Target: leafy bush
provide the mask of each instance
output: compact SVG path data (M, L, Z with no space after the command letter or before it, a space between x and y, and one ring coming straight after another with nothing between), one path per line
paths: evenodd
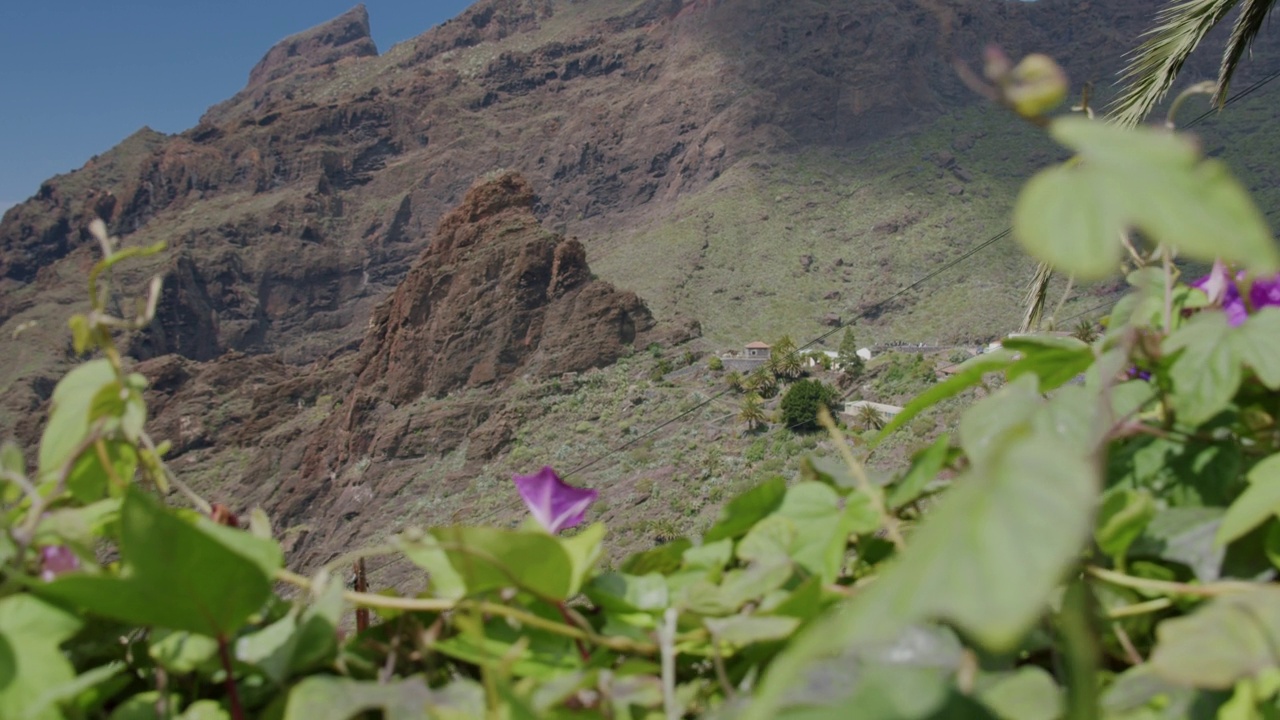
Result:
M708 361L708 370L715 372L719 372L724 370L724 365L723 361L719 355L712 355Z
M837 401L838 395L835 389L817 380L805 379L793 383L784 395L781 402L781 421L789 428L796 430L812 430L818 427L818 413L820 408L825 407L833 414L837 409Z
M795 483L773 477L728 502L695 543L670 518L631 524L663 544L603 568L605 526L582 523L601 490L570 487L549 468L512 480L531 517L520 529L456 526L404 530L376 549L419 567L426 590L413 597L367 591L357 563L355 590L344 589L345 562L305 576L289 570L269 518L258 509L241 519L193 493L162 462L167 447L146 432L145 379L129 371L111 333L149 323L161 288L153 281L137 317L112 318L106 282L113 264L160 248L118 250L99 222L93 229L105 253L90 275L91 310L70 322L76 352L99 351L57 383L34 465L14 443L0 447L0 718L192 718L341 720L354 717L765 718L900 718L1274 718L1280 686L1280 518L1280 257L1260 213L1223 167L1179 135L1153 129L1131 131L1078 118L1037 119L1081 157L1032 178L1014 211L1017 239L1035 256L1081 278L1100 273L1121 258L1121 231L1140 227L1153 249L1132 252L1131 290L1092 343L1054 336L1016 336L919 395L881 433L893 433L939 402L996 378L1006 384L966 410L955 434L917 452L904 472L874 483L865 468L866 452L832 433L840 458L811 457ZM1054 94L1054 69L1043 57L1011 68L996 55L987 64L995 95L1024 114L1036 114ZM1169 260L1174 254L1218 261L1212 275L1187 285ZM761 436L746 453L762 460L770 444ZM355 633L338 634L355 611Z

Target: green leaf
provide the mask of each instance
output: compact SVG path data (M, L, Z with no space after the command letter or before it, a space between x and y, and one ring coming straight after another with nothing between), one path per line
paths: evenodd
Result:
M121 501L117 498L110 498L81 507L66 507L48 512L41 519L36 531L36 543L40 545L50 545L70 543L88 547L98 538L109 524L118 520Z
M1051 675L1041 668L1031 665L1013 672L980 679L976 695L979 700L1001 720L1055 720L1060 717L1063 709L1061 692Z
M48 480L72 459L72 454L88 436L91 425L89 411L93 400L103 388L117 382L115 371L107 359L97 359L83 364L70 371L55 387L51 400L49 421L42 436L38 458L38 473L42 481Z
M456 660L511 673L518 677L529 677L547 681L582 668L583 661L574 642L569 638L528 627L518 628L501 619L494 619L479 626L468 618L459 623L462 631L448 638L433 642L432 649ZM540 612L544 619L559 621L558 615L553 617Z
M1201 160L1194 144L1180 136L1148 128L1130 129L1076 117L1064 117L1054 121L1050 131L1058 141L1079 152L1079 161L1050 168L1033 177L1023 188L1014 211L1014 234L1030 254L1062 271L1087 279L1101 278L1115 271L1121 254L1120 234L1130 229L1140 230L1155 242L1169 244L1186 255L1204 260L1220 258L1262 273L1280 270L1280 257L1264 220L1244 189L1217 160Z
M92 336L87 317L81 314L74 314L68 320L68 325L72 334L73 344L73 349L77 355L84 355L92 343Z
M1120 488L1107 493L1104 497L1098 516L1094 533L1095 540L1102 551L1111 558L1123 557L1130 546L1141 534L1156 513L1155 503L1148 493Z
M922 522L902 556L842 610L814 623L773 662L751 717L762 718L814 664L849 647L886 640L909 624L935 618L951 622L981 645L995 652L1010 651L1042 612L1065 572L1076 560L1089 531L1098 478L1090 462L1049 432L1034 432L1032 418L1006 429L1002 437L990 439L983 454ZM1018 397L1003 390L997 396Z
M1249 486L1245 491L1228 509L1217 531L1216 540L1218 545L1226 545L1243 536L1270 518L1280 513L1280 453L1265 459L1252 468L1248 474Z
M283 720L348 720L357 714L380 709L384 720L420 720L425 717L437 717L436 713L454 704L456 710L468 710L472 717L484 717L485 713L483 698L478 692L456 693L454 698L438 697L421 679L416 677L387 683L365 682L330 676L312 676L297 684L290 692Z
M118 488L131 484L138 464L137 451L132 444L120 441L104 441L100 442L108 460L107 466L103 464L96 447L91 447L76 460L67 479L67 489L78 502L85 504L96 502L106 496L109 486L114 485ZM118 483L112 481L113 476Z
M899 428L905 425L925 410L942 401L956 396L970 388L982 384L984 377L989 373L1005 370L1015 362L1015 354L1011 351L1001 349L993 352L980 355L962 363L951 377L926 389L910 401L880 432L870 444L874 447Z
M1275 648L1280 646L1280 588L1261 586L1256 590L1215 598L1193 614L1164 621L1157 627L1157 643L1149 661L1160 677L1181 686L1209 689L1230 689L1237 681L1280 667Z
M22 450L16 443L11 440L5 440L0 446L0 470L20 476L25 478L26 472L26 461Z
M603 538L605 534L605 524L595 523L576 535L566 538L560 538L560 542L572 564L572 574L567 596L576 595L592 571L603 552Z
M668 574L676 571L683 565L683 554L693 546L692 542L687 538L682 537L647 551L635 554L626 559L618 569L623 572L634 575L643 575L651 573ZM708 538L704 537L704 542L709 542Z
M162 668L178 674L190 673L218 662L218 643L214 638L185 631L156 630L153 634L148 651L149 656Z
M736 554L739 559L745 562L761 560L774 560L780 558L789 558L790 550L796 543L798 531L797 524L788 518L774 513L756 524L739 542L736 548Z
M1266 387L1273 390L1280 389L1280 307L1264 307L1249 317L1232 335L1233 348L1241 360L1251 368Z
M179 720L231 720L231 716L218 702L206 699L197 701L185 709L183 713L179 716Z
M726 618L706 618L703 623L715 640L738 648L755 643L787 639L801 623L797 618L778 616L764 616L734 615Z
M1170 355L1178 353L1170 368L1170 375L1176 389L1171 399L1180 419L1191 424L1203 423L1229 406L1241 382L1243 373L1231 339L1232 331L1223 313L1199 313L1164 341L1164 352Z
M684 552L684 567L691 569L699 568L716 572L724 569L733 557L734 549L734 544L732 540L726 539L690 548Z
M1154 557L1187 565L1200 582L1211 582L1219 578L1225 557L1225 550L1214 540L1224 512L1219 508L1191 507L1173 507L1158 512L1129 549L1129 555L1133 557Z
M949 435L944 434L928 447L918 452L913 456L911 465L905 476L894 485L888 496L887 502L891 508L900 508L912 502L918 498L952 458Z
M428 589L435 597L448 599L458 599L466 596L466 584L450 562L448 557L435 537L427 535L405 533L392 538L392 543L413 563L427 572L429 584Z
M159 705L160 695L157 691L147 691L128 697L113 710L109 720L169 720L161 716L157 709ZM167 707L175 709L181 705L180 697L175 694L169 694L166 698Z
M299 639L299 625L296 613L290 612L278 620L258 630L240 637L236 640L234 650L236 659L247 664L257 667L276 685L282 685L289 676Z
M600 607L618 612L657 612L665 609L669 603L668 585L662 575L655 573L639 576L628 575L623 573L607 572L594 578L584 587L584 592L591 601Z
M58 645L75 635L83 623L74 615L30 595L20 594L0 599L0 717L18 720L56 720L63 715L46 703L39 709L41 698L49 689L73 681L76 672ZM36 712L28 714L33 708Z
M490 528L456 526L431 530L448 558L451 565L465 583L468 594L477 594L493 590L515 587L525 589L545 599L563 601L574 592L574 564L565 548L557 538L540 531L513 531Z
M841 498L830 486L816 481L801 482L789 488L775 516L790 519L796 532L788 550L792 561L829 583L833 583L838 579L849 536L853 529L841 505ZM867 505L860 495L852 495L849 500Z
M128 623L188 631L213 637L231 634L270 597L275 571L283 564L279 546L187 512L180 516L135 487L127 492L121 510L120 550L124 567L118 577L92 576L71 572L48 584L36 587L37 592L72 603L100 615Z
M112 692L112 688L128 682L127 678L121 677L127 667L123 662L115 661L84 672L68 682L43 688L40 698L25 708L24 718L35 718L45 716L47 712L60 708L76 708L87 711L86 705L95 705L100 695Z
M1041 391L1046 392L1061 386L1087 370L1094 362L1093 350L1089 345L1073 337L1066 338L1053 336L1022 335L1008 338L1001 342L1004 349L1019 353L1020 357L1007 371L1007 378L1012 381L1025 374L1032 374L1038 377Z
M344 593L345 589L340 582L331 579L321 587L312 587L315 594L311 603L302 611L297 634L297 642L292 654L290 669L294 673L306 671L331 662L338 650L337 633L345 608Z
M846 718L894 720L937 718L957 719L974 718L990 719L992 715L952 692L953 678L963 661L963 647L952 633L944 629L925 626L913 626L899 630L884 641L846 649L836 656L820 660L790 686L776 704L766 695L761 696L743 712L731 716L737 718L794 718L842 720Z
M718 521L703 536L703 543L709 543L726 538L737 538L746 534L748 530L760 520L772 512L781 504L786 492L786 481L779 477L773 477L730 501L722 508Z

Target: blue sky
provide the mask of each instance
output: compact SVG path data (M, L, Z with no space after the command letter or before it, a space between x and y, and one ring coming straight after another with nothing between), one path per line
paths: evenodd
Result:
M144 125L172 134L193 126L206 108L232 95L244 86L250 69L276 41L342 14L358 0L218 0L212 3L181 0L125 0L121 2L74 0L5 0L0 7L0 211L34 194L44 179L81 166L90 156L103 152ZM365 0L374 39L381 52L458 14L475 0Z

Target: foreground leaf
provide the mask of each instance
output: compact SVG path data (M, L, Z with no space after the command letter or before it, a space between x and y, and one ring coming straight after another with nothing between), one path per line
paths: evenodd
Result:
M999 439L987 439L981 462L959 479L918 529L902 558L850 604L814 624L776 660L762 686L760 701L753 705L751 718L767 718L787 691L812 665L852 647L886 640L912 623L938 618L953 623L980 644L995 652L1010 651L1039 615L1087 539L1098 478L1092 465L1048 432L1034 432L1031 418L1006 430Z
M1243 494L1229 507L1218 529L1216 541L1220 545L1225 545L1243 536L1256 527L1280 512L1280 454L1270 456L1254 467L1247 476L1250 484Z
M238 530L215 524L203 517L182 517L137 488L130 488L121 507L121 550L123 569L117 578L69 573L38 589L39 593L69 602L105 617L139 625L184 630L212 637L229 634L237 628L270 597L274 572L283 564L279 546Z
M1150 660L1153 669L1161 678L1180 686L1207 689L1230 689L1238 681L1280 666L1276 648L1280 646L1280 588L1260 586L1258 590L1216 598L1192 615L1166 620L1157 627L1157 644Z
M1240 183L1234 179L1220 161L1202 159L1195 145L1189 139L1151 128L1129 129L1076 117L1064 117L1052 122L1051 133L1056 140L1078 152L1079 161L1044 169L1023 187L1014 211L1014 234L1030 254L1062 271L1084 278L1101 278L1115 271L1121 255L1120 234L1136 228L1157 243L1168 244L1185 255L1207 261L1219 258L1264 273L1280 270L1280 258L1265 220Z
M55 707L45 706L33 715L27 712L37 706L42 696L50 689L72 681L76 673L58 646L81 628L81 620L74 615L30 595L14 595L0 601L0 717L8 719L53 720L62 717Z
M290 693L283 720L346 720L366 711L381 710L384 720L419 720L423 718L438 717L437 712L451 710L457 713L454 717L485 717L483 698L478 687L456 683L440 691L433 691L419 678L410 678L390 683L363 682L342 678L323 676L315 676L306 679L295 686Z

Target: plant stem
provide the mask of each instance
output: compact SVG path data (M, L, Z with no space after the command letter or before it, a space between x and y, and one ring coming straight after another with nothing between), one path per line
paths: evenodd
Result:
M1117 619L1136 616L1159 611L1172 606L1173 602L1167 597L1162 597L1147 601L1133 604L1118 608L1107 612L1107 619Z
M1097 675L1099 654L1096 637L1091 626L1091 592L1083 579L1077 579L1068 586L1059 618L1059 627L1063 642L1066 663L1067 699L1066 720L1092 720L1098 717L1098 698Z
M654 644L638 642L625 638L604 636L575 627L555 622L522 610L504 605L482 601L423 598L401 598L348 591L344 591L344 600L363 607L425 612L446 612L463 609L473 609L485 614L502 616L552 633L608 648L614 651L653 655L659 651ZM281 568L276 574L277 580L308 590L312 589L312 582L308 578Z
M661 660L662 684L665 713L667 720L680 720L681 715L676 695L675 660L676 655L675 648L676 610L669 608L664 613L663 620L658 630L658 635L661 651Z
M232 720L247 720L238 694L238 689L234 677L232 660L226 635L220 633L217 638L219 655L225 674L226 672L225 683Z
M1267 584L1238 581L1226 581L1199 585L1135 577L1122 573L1093 566L1088 566L1085 571L1090 575L1110 584L1140 590L1145 590L1167 594L1197 597L1213 597L1249 591L1268 586Z
M874 510L880 518L881 524L890 540L899 551L905 548L905 540L901 534L897 518L888 512L881 489L873 484L861 463L857 461L826 407L819 407L818 420L828 432L845 462L858 483L860 491L868 497Z

